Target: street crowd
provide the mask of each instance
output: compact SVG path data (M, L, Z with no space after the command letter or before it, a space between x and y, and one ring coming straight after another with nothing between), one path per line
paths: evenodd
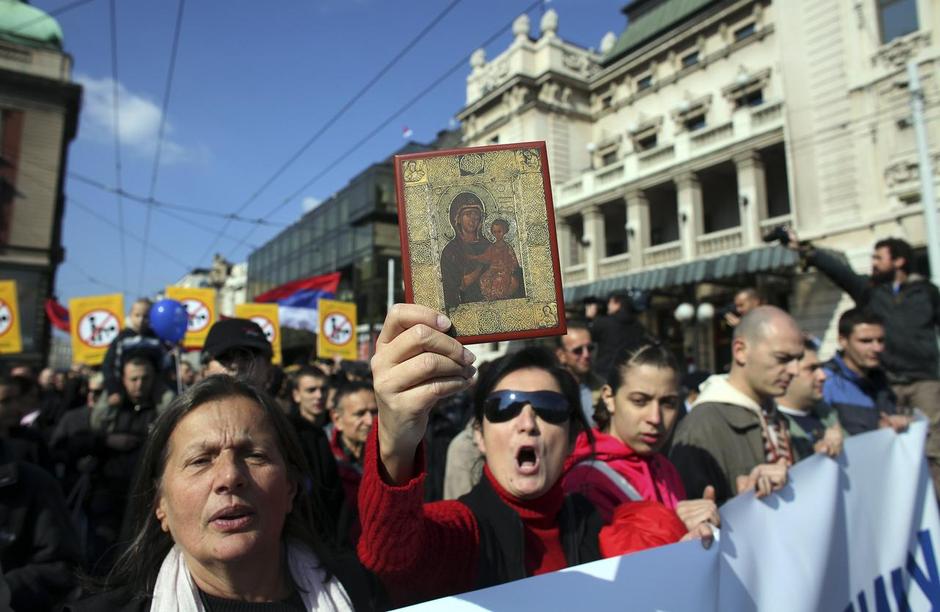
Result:
M272 347L256 323L223 318L211 327L199 360L176 363L167 346L148 329L149 300L137 301L99 369L78 365L64 372L12 364L0 374L0 604L16 610L199 610L246 611L384 609L481 588L609 557L694 538L709 546L721 524L721 505L740 494L766 497L786 486L790 467L815 453L837 458L847 437L882 428L904 432L919 408L930 421L926 458L935 484L940 474L940 386L936 329L940 321L938 288L912 272L913 252L902 239L882 239L873 250L871 275L858 275L836 255L802 242L790 231L788 245L850 295L855 306L838 315L838 350L829 356L787 311L764 301L756 289L741 286L725 324L733 328L730 369L706 373L680 364L665 343L643 326L631 293L617 293L570 306L566 335L524 343L486 364L447 333L452 324L445 315L415 304L396 304L386 317L371 364L308 358L287 367L271 365Z

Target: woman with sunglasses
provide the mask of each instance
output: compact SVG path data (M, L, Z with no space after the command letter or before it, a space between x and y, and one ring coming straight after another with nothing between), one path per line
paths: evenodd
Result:
M359 559L382 579L394 604L404 604L490 586L601 558L598 534L603 524L591 504L581 495L565 496L560 484L564 461L578 433L586 429L576 382L546 349L525 349L494 362L479 378L474 394L475 439L485 455L484 475L477 487L458 500L423 504L425 470L422 443L430 410L436 401L468 387L474 374L473 354L444 332L452 325L447 317L420 305L396 305L387 317L372 361L379 418L368 441L359 501L363 532L358 545ZM669 510L651 506L654 523L661 517L678 522ZM685 531L680 524L674 542Z
M574 451L567 461L563 485L566 492L582 494L592 502L606 523L612 521L615 510L625 502L642 500L656 501L675 511L688 530L693 530L703 523L718 526L720 519L714 499L714 488L706 488L705 499L687 500L682 482L676 469L664 455L660 453L678 419L679 406L678 385L678 366L671 352L658 342L646 342L638 347L622 351L615 360L606 385L601 389L601 402L596 406L594 419L598 427L591 436L587 431L579 435Z

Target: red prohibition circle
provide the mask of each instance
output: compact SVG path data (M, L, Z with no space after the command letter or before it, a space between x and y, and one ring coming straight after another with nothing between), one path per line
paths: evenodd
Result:
M327 342L335 346L343 346L348 344L352 341L353 335L352 323L348 316L341 312L336 311L334 312L329 312L324 319L324 324L331 317L335 315L336 316L340 317L348 324L350 329L349 334L349 339L343 343L333 342L327 335ZM325 332L322 329L321 332Z
M270 326L272 338L269 339L272 344L277 340L277 329L273 322L264 315L254 315L249 317L262 328L262 331L265 331L265 325Z
M89 342L81 335L80 330L82 321L92 312L103 312L108 314L111 319L112 317L117 325L118 321L117 315L116 315L111 311L105 308L95 308L84 314L79 320L76 327L76 334L81 342L90 348L97 349L106 348L107 345L96 345Z

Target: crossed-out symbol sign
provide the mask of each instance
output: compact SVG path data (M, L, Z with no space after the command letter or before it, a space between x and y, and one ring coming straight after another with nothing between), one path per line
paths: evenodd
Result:
M9 305L4 300L0 299L0 336L6 334L13 326L13 317L12 310Z
M252 321L259 325L265 335L267 340L273 345L276 340L276 331L273 323L268 318L261 315L256 315L251 317Z
M120 331L117 317L112 313L103 309L96 309L83 314L78 323L78 336L83 343L93 348L107 347L116 337Z
M182 303L186 308L188 316L188 322L187 331L191 333L196 333L200 332L206 328L210 321L210 313L207 305L198 299L190 298L182 300Z
M349 342L352 336L352 325L349 319L343 313L329 313L326 317L323 323L323 331L325 338L330 344L339 345L343 345Z

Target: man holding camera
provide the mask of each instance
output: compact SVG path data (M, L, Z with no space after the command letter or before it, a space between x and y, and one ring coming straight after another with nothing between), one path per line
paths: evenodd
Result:
M798 251L807 263L813 265L852 297L858 307L866 308L883 319L885 331L885 348L880 359L896 394L899 409L919 408L929 417L930 425L926 451L935 487L940 491L940 357L937 341L937 329L940 324L940 292L929 280L912 271L913 251L909 243L897 238L888 238L876 242L872 256L871 276L857 275L849 265L828 252L799 242L796 233L789 229L787 246Z

